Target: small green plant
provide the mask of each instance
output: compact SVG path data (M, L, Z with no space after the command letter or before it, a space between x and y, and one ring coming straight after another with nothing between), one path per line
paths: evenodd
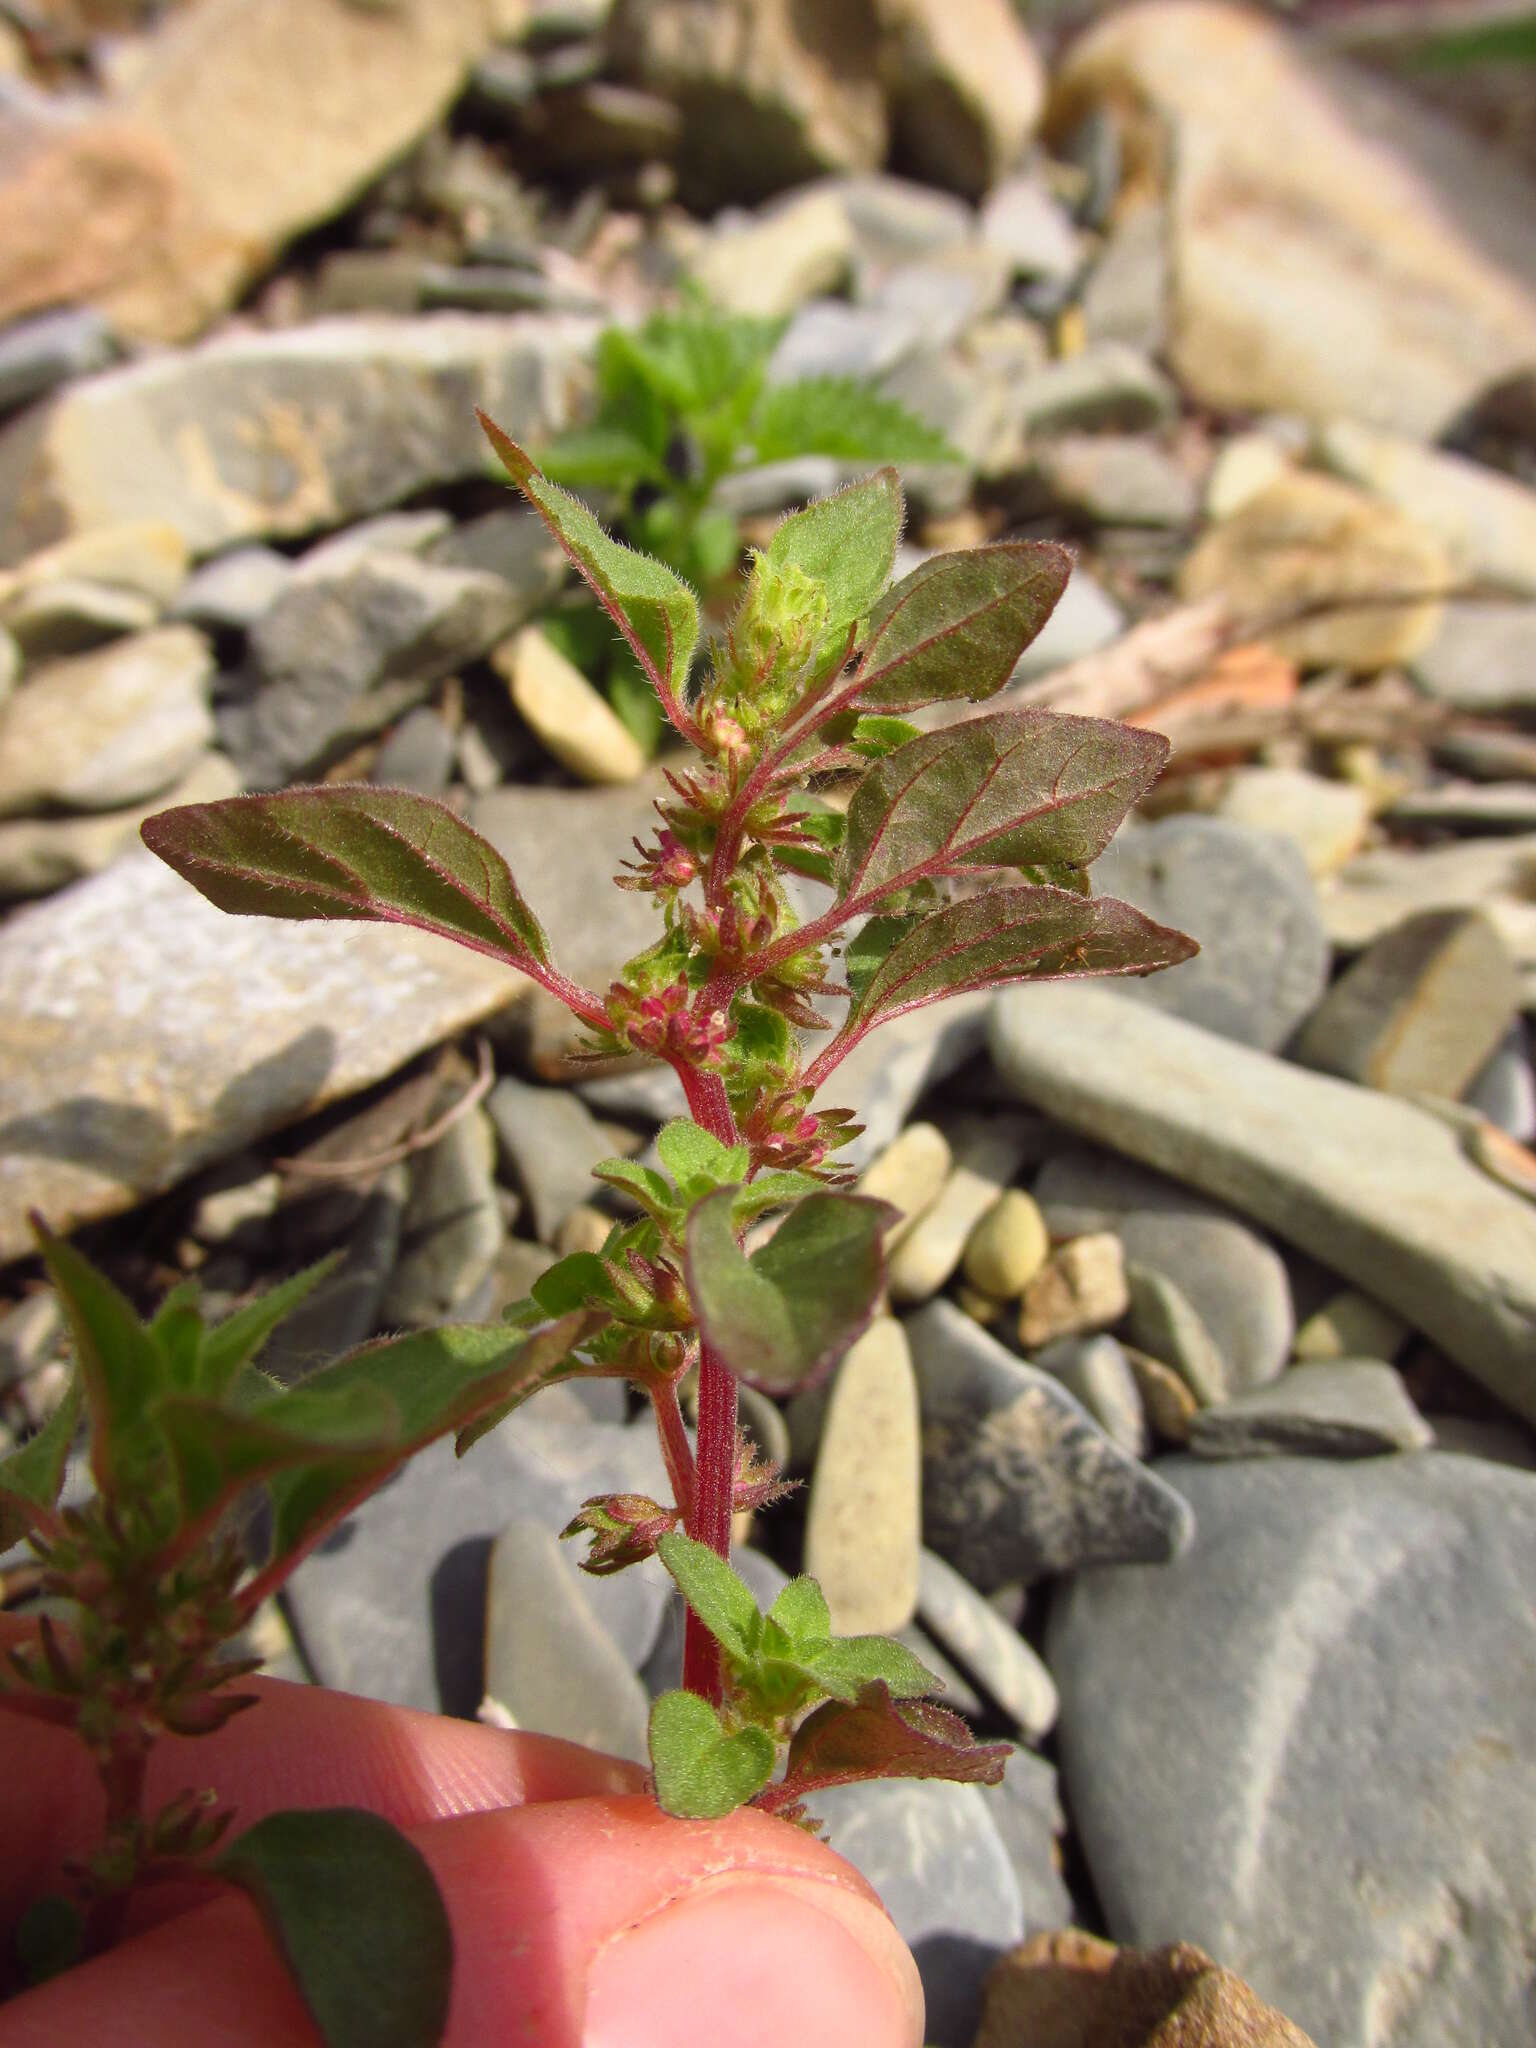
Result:
M406 1838L375 1813L345 1808L272 1813L225 1844L234 1816L212 1787L186 1789L153 1812L146 1807L146 1765L159 1737L210 1735L260 1699L239 1684L256 1666L230 1649L257 1609L329 1530L428 1440L471 1425L566 1353L592 1319L569 1316L534 1336L511 1327L443 1329L376 1343L320 1369L295 1390L273 1383L256 1362L264 1342L335 1261L321 1263L209 1327L190 1285L174 1290L147 1324L103 1273L33 1219L44 1263L68 1318L76 1364L68 1394L45 1428L0 1463L0 1550L24 1538L32 1558L0 1579L6 1601L36 1602L36 1635L0 1657L0 1710L71 1730L91 1753L104 1792L101 1845L67 1870L67 1889L32 1902L0 1967L0 1992L37 1983L113 1944L136 1889L170 1878L239 1886L252 1896L329 2048L417 2048L440 2037L446 2018L453 1946L446 1913L426 1862ZM95 1491L80 1507L59 1506L67 1455L83 1413ZM270 1533L263 1558L252 1567L239 1532L260 1495Z
M835 1155L854 1133L850 1112L814 1106L815 1093L873 1027L949 995L1023 979L1147 972L1188 957L1193 942L1090 890L1086 870L1164 763L1166 740L1122 725L1016 707L924 733L904 713L994 696L1062 593L1070 558L1046 542L991 545L932 558L888 590L902 519L901 486L890 468L786 518L753 561L736 614L694 678L697 597L669 567L622 545L488 420L491 443L621 633L696 765L670 772L658 830L617 881L656 900L660 934L605 992L578 987L556 967L547 937L500 856L441 803L371 786L297 790L169 811L145 823L144 840L216 904L232 912L395 920L427 928L502 959L557 995L584 1025L594 1055L646 1054L675 1068L691 1113L660 1134L661 1170L614 1159L595 1171L639 1213L615 1224L601 1252L562 1258L509 1315L544 1352L546 1377L621 1376L652 1400L673 1500L612 1496L587 1502L564 1533L592 1537L587 1569L610 1573L657 1552L688 1600L682 1690L657 1700L650 1729L655 1783L662 1804L680 1815L718 1815L747 1800L793 1816L817 1786L890 1773L996 1779L1004 1752L974 1745L963 1723L922 1699L935 1682L899 1644L833 1639L818 1589L797 1579L765 1617L727 1563L732 1512L771 1500L779 1482L737 1430L737 1379L783 1395L823 1376L876 1312L887 1207L841 1190ZM527 1377L459 1432L461 1452L533 1388ZM798 923L785 876L805 876L829 892L825 909ZM698 1364L697 1444L679 1410L679 1381ZM748 1252L742 1239L772 1213L779 1227ZM831 1034L813 1058L801 1043L806 1031ZM817 793L852 783L844 809ZM817 1003L846 1001L836 1026Z
M623 536L708 594L736 571L743 539L734 513L711 503L720 481L744 468L815 454L860 464L956 463L960 459L943 435L865 381L849 376L815 376L769 385L767 367L787 321L725 314L694 298L676 312L656 312L639 328L609 327L596 346L597 407L590 423L555 438L540 450L541 467L553 481L610 502ZM657 699L640 665L594 606L558 609L542 622L545 632L584 673L603 682L615 710L649 752L664 729Z

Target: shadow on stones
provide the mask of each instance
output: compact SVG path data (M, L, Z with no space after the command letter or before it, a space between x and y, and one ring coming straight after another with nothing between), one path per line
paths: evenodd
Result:
M922 1981L927 2009L925 2038L937 2048L968 2048L980 2026L986 1978L1004 1951L996 1946L956 1934L927 1935L912 1946Z
M429 1587L429 1607L433 1646L434 1675L441 1711L453 1717L473 1718L484 1694L484 1624L492 1537L467 1538L449 1548L432 1574Z

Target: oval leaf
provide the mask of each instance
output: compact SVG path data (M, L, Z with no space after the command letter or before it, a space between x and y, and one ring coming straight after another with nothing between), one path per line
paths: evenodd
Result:
M482 412L479 422L504 466L623 633L642 666L662 690L680 696L698 636L698 606L693 591L664 564L612 540L585 505L542 475L530 457Z
M657 1553L690 1607L717 1642L735 1658L746 1661L754 1656L761 1632L761 1616L751 1590L724 1558L720 1558L709 1546L678 1531L664 1536L657 1542Z
M690 1215L686 1243L686 1278L701 1333L733 1373L771 1392L789 1392L822 1376L869 1322L884 1281L881 1234L894 1218L888 1205L865 1198L827 1193L808 1197L793 1207L772 1239L748 1259L737 1246L732 1214L738 1190L726 1188L700 1202Z
M548 961L548 942L499 853L443 804L408 792L340 784L179 807L146 819L140 834L148 846L220 909L296 919L352 919L416 925L517 965Z
M851 797L839 866L839 892L850 915L903 886L969 865L1015 866L1042 861L1083 868L1099 856L1130 807L1156 779L1168 754L1168 742L1159 735L1108 722L1027 708L989 715L915 740L871 767Z
M1008 682L1021 653L1041 631L1065 588L1073 563L1065 549L1045 541L1001 544L939 555L921 564L890 591L871 616L858 673L857 703L886 710L911 709L944 699L985 700Z
M986 1784L1001 1784L1011 1751L1009 1744L977 1744L963 1719L926 1699L894 1700L885 1684L876 1680L863 1687L854 1703L831 1700L807 1717L792 1737L784 1783L785 1791L799 1794L869 1778L935 1778Z
M732 1734L723 1729L713 1708L697 1695L679 1690L661 1694L652 1705L649 1724L649 1744L658 1802L665 1812L685 1818L718 1819L747 1803L767 1784L776 1760L776 1745L764 1729L748 1726Z
M1187 935L1158 924L1118 898L1088 898L1046 885L997 889L950 904L911 925L894 919L873 921L891 928L896 941L876 966L860 955L861 976L844 1032L857 1035L908 1010L955 995L1023 979L1046 979L1147 973L1191 958L1199 948Z
M876 604L889 578L900 536L903 513L901 485L895 469L887 467L786 517L775 530L765 554L774 567L793 567L825 589L828 602L827 648L832 656L839 655L850 628Z
M328 2048L428 2048L442 2039L447 2024L453 1967L453 1937L446 1909L426 1859L396 1828L376 1814L356 1808L276 1812L247 1831L217 1860L216 1871L252 1897Z

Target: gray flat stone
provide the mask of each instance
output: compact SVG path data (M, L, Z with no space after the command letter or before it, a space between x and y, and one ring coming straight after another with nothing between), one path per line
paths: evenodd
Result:
M440 938L396 926L305 924L223 915L147 851L139 850L87 881L11 918L0 933L0 1260L30 1249L25 1210L36 1205L60 1231L129 1206L229 1151L394 1072L410 1057L503 1007L519 990L505 967Z
M1394 1367L1381 1361L1346 1359L1300 1365L1275 1381L1197 1416L1190 1429L1190 1450L1203 1457L1232 1458L1290 1454L1315 1457L1355 1458L1429 1447L1435 1435L1414 1404Z
M1202 1405L1224 1401L1230 1392L1225 1361L1200 1314L1179 1285L1154 1268L1132 1263L1127 1270L1129 1305L1124 1322L1126 1342L1173 1368Z
M1292 1458L1214 1465L1180 1457L1164 1466L1200 1519L1196 1545L1178 1565L1158 1573L1122 1568L1083 1574L1061 1591L1052 1613L1048 1654L1063 1696L1062 1765L1065 1791L1113 1937L1142 1948L1177 1939L1199 1943L1328 2048L1526 2048L1536 1972L1529 1935L1536 1908L1536 1693L1529 1682L1536 1643L1529 1589L1536 1569L1536 1478L1488 1463L1434 1452L1347 1466Z
M1054 1766L1042 1756L1016 1744L1001 1786L987 1789L988 1810L1006 1849L1019 1886L1027 1934L1068 1926L1080 1919L1062 1876L1058 1839L1065 1829Z
M1536 704L1536 655L1532 651L1536 630L1536 603L1452 601L1446 603L1437 633L1410 666L1415 679L1430 696L1473 714Z
M1188 1301L1222 1358L1225 1385L1234 1391L1272 1379L1285 1365L1294 1332L1294 1314L1286 1266L1274 1248L1232 1211L1202 1198L1187 1186L1114 1155L1079 1146L1059 1152L1043 1166L1033 1189L1054 1235L1113 1228L1124 1245L1128 1261L1165 1276Z
M925 1548L919 1563L918 1613L925 1626L1031 1740L1041 1739L1055 1723L1059 1702L1050 1674L1024 1638L1004 1621L975 1589L939 1556Z
M1536 1133L1536 1072L1532 1065L1529 1036L1523 1018L1514 1019L1501 1042L1462 1094L1462 1101L1518 1140L1527 1144Z
M581 1573L554 1532L537 1521L517 1519L500 1534L491 1550L487 1585L484 1683L486 1697L518 1728L579 1742L606 1753L647 1764L648 1701L642 1684L589 1601L585 1587L595 1582Z
M61 308L9 324L0 335L0 410L9 410L32 402L65 381L106 368L118 351L108 326L97 312L87 307Z
M336 318L277 331L249 327L187 350L167 351L71 385L0 433L0 558L9 563L66 534L127 519L163 518L201 555L242 540L304 533L345 523L432 485L485 474L485 444L473 414L477 404L518 439L535 440L567 424L573 373L589 350L597 324L587 317L443 315L420 319Z
M1043 630L1023 652L1011 676L1011 684L1021 684L1097 652L1120 638L1128 623L1121 607L1087 571L1077 566Z
M431 1710L472 1716L484 1695L483 1636L487 1568L493 1543L507 1523L508 1509L556 1535L588 1495L621 1489L657 1494L665 1483L654 1430L578 1421L541 1421L539 1397L457 1461L450 1440L429 1446L309 1557L288 1583L287 1598L304 1651L320 1681L368 1697ZM630 1665L642 1661L654 1640L671 1582L651 1560L612 1580L584 1579L582 1590Z
M232 549L203 564L186 582L170 609L170 616L216 632L248 632L276 602L295 575L293 562L273 549L255 544Z
M478 1108L461 1117L426 1150L412 1159L410 1192L402 1221L399 1257L381 1305L381 1319L390 1325L423 1326L440 1321L465 1304L491 1271L505 1235L494 1176L496 1137L490 1118ZM440 1111L449 1107L461 1088L439 1104Z
M848 1785L817 1794L806 1803L825 1824L827 1840L870 1881L916 1958L927 2003L926 2038L938 2048L967 2048L979 2020L983 1981L1000 1954L1024 1938L1024 1904L1012 1864L991 1814L992 1793L975 1786L937 1782L905 1781Z
M1057 1376L1116 1445L1133 1457L1145 1457L1149 1447L1148 1424L1141 1393L1123 1348L1112 1336L1060 1339L1038 1354L1033 1363Z
M1187 1546L1193 1527L1187 1504L1153 1473L1118 1449L1059 1380L1015 1357L951 1303L940 1299L907 1322L923 1407L925 1541L982 1592L1109 1560L1167 1561Z
M612 1141L577 1096L564 1089L534 1087L512 1078L499 1081L488 1098L488 1110L503 1152L528 1203L535 1233L542 1243L550 1243L566 1215L595 1192L591 1167L613 1154Z
M1126 992L1139 1002L1194 1022L1244 1044L1276 1049L1312 1009L1326 986L1330 952L1302 852L1290 840L1218 819L1179 815L1148 826L1123 828L1092 872L1096 893L1123 898L1160 922L1184 931L1201 943L1199 956L1126 985Z
M994 1004L990 1032L994 1061L1019 1093L1083 1133L1179 1176L1255 1219L1393 1308L1517 1412L1536 1419L1536 1212L1465 1159L1456 1132L1411 1105L1283 1062L1104 991L1057 984L1004 995Z
M410 712L391 732L379 750L370 779L381 786L403 788L427 795L441 795L451 781L457 745L456 735L441 715L427 705Z

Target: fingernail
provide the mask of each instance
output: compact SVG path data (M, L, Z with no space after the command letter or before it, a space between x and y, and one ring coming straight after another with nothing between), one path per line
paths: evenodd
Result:
M596 1959L589 1980L582 2048L765 2048L847 2048L916 2048L922 2040L923 2005L914 1963L889 1920L871 1903L834 1885L787 1878L729 1875L703 1883L615 1939Z

